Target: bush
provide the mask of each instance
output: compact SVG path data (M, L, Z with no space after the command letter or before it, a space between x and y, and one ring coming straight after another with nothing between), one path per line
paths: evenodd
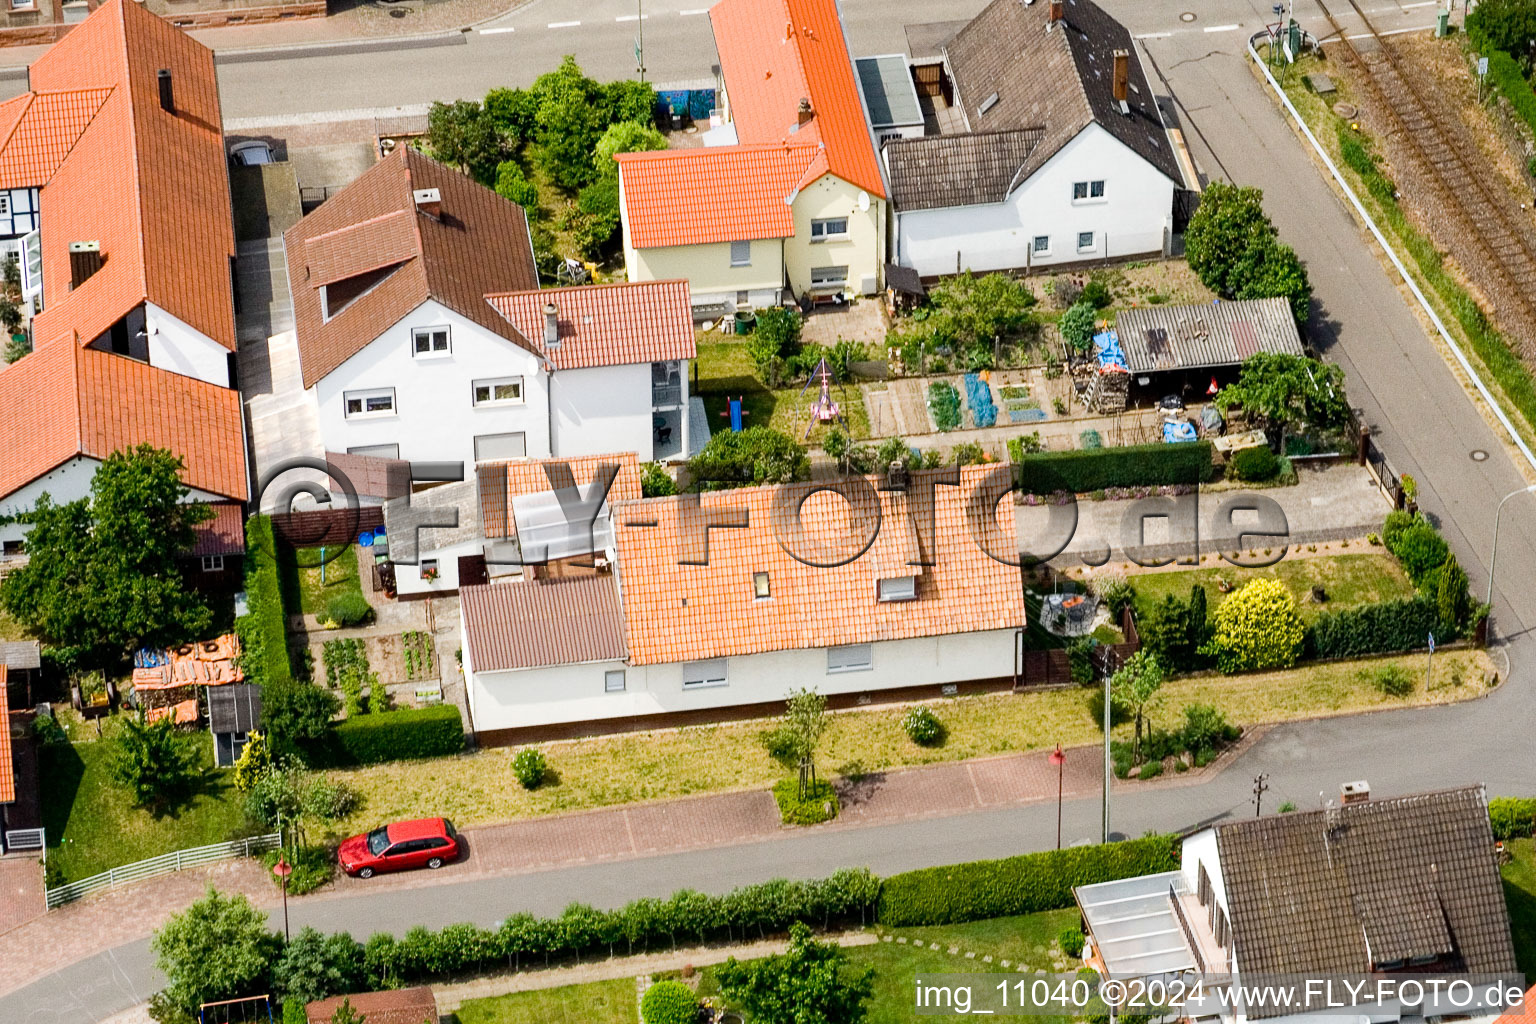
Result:
M1276 476L1279 470L1279 463L1273 452L1265 445L1259 445L1238 450L1231 457L1230 468L1235 479L1246 482L1268 481Z
M1404 533L1418 521L1418 517L1414 514L1402 509L1395 509L1386 516L1381 534L1382 542L1389 552L1395 553L1395 548Z
M714 434L688 463L690 477L706 490L747 485L790 482L805 477L809 471L809 460L805 449L792 437L767 426L755 425L740 431L722 431Z
M1210 478L1213 448L1207 440L1173 445L1159 443L1143 445L1043 453L1018 459L1023 492L1044 495L1062 491L1080 494L1115 487L1149 487L1167 485L1194 485Z
M1273 668L1287 668L1294 665L1303 647L1304 630L1293 599L1282 583L1272 578L1256 578L1231 595L1214 611L1215 627L1212 644L1221 670L1226 673Z
M336 724L328 742L317 745L314 756L317 763L330 767L345 767L401 760L445 756L459 753L463 748L463 730L461 717L456 705L445 704L419 709L404 709L360 716Z
M930 384L928 391L928 406L936 428L941 431L951 431L961 426L961 415L959 394L955 387L947 381L936 381Z
M1111 291L1103 280L1095 278L1087 283L1082 290L1080 300L1100 310L1109 306L1112 301Z
M498 195L532 212L536 211L539 199L536 186L526 179L521 165L516 160L507 160L498 165L494 189Z
M674 980L663 980L654 983L646 991L641 1000L641 1015L646 1024L696 1024L699 1001L693 989L683 982Z
M803 799L799 791L798 779L785 779L774 784L773 792L780 811L783 824L812 825L836 818L839 808L838 796L830 782L820 780L807 785Z
M257 515L246 522L246 552L244 562L244 581L247 603L247 614L237 619L235 626L242 645L240 664L248 680L261 686L286 683L292 678L286 639L286 620L282 602L276 552L276 543L270 517Z
M512 770L520 785L526 790L536 790L544 781L549 769L547 758L540 749L526 748L515 756L512 763Z
M1387 665L1372 669L1362 669L1359 674L1362 679L1368 680L1385 695L1398 698L1406 697L1412 693L1415 687L1415 680L1407 671L1396 665Z
M275 886L282 883L271 871L281 856L288 860L293 871L287 880L287 891L289 895L301 895L314 891L330 881L334 875L336 867L335 851L331 847L315 845L306 845L298 848L290 859L285 851L269 851L261 860Z
M1079 928L1069 927L1061 931L1058 936L1058 942L1064 954L1072 958L1081 957L1085 944L1085 935Z
M1197 704L1187 705L1184 709L1185 722L1179 740L1183 748L1193 753L1216 749L1221 745L1236 738L1237 730L1228 724L1222 712L1213 705Z
M1384 602L1327 613L1318 617L1307 631L1306 649L1309 657L1327 659L1402 652L1426 646L1428 634L1437 628L1437 610L1425 596L1408 599Z
M1412 524L1398 533L1393 544L1388 545L1389 550L1397 557L1405 572L1416 586L1424 582L1427 575L1444 564L1450 554L1448 545L1431 524L1422 519L1416 519Z
M1096 326L1096 307L1084 298L1069 308L1060 319L1058 325L1063 340L1069 350L1081 354L1088 354L1092 349L1092 339Z
M674 480L658 462L647 462L641 468L641 480L642 496L648 498L652 497L669 496L677 493L677 488Z
M1159 776L1163 770L1163 766L1161 760L1150 760L1143 763L1138 774L1138 778L1145 780Z
M348 592L331 598L326 605L326 617L332 622L344 627L360 625L370 620L373 614L373 610L361 593Z
M1488 805L1493 838L1500 841L1531 837L1536 831L1536 799L1499 797L1489 800Z
M1073 889L1077 886L1177 869L1179 844L1174 836L1158 835L1130 841L1028 854L1004 859L922 869L885 878L878 902L878 921L889 927L950 924L1073 907Z
M902 727L911 741L921 746L936 746L942 743L946 734L945 726L934 712L926 706L918 706L910 709L902 718Z

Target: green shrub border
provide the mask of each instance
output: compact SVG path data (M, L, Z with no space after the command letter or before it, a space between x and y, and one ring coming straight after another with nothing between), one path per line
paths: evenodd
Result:
M244 560L244 579L247 613L236 620L236 630L242 642L241 667L251 681L263 685L287 683L292 679L286 636L286 619L283 607L279 580L275 534L269 516L255 515L246 522L246 552Z
M462 721L457 705L441 704L424 708L406 709L360 715L337 723L322 750L315 751L314 755L321 765L335 768L382 763L387 761L447 756L461 753L464 743Z
M1212 473L1214 448L1210 442L1204 440L1191 443L1171 444L1162 443L1029 454L1015 460L1023 492L1043 495L1057 492L1086 493L1114 487L1127 487L1198 484L1208 480Z
M840 808L837 794L831 783L823 780L808 785L804 798L800 799L797 779L784 779L774 784L773 793L784 824L797 825L812 825L831 820L837 816Z
M1491 827L1494 839L1500 841L1530 837L1536 834L1536 798L1522 798L1500 797L1491 799L1488 804Z

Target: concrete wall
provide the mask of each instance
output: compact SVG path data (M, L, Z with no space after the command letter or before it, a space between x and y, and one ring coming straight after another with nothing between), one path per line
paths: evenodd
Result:
M829 266L849 266L846 290L852 294L872 294L880 288L885 249L884 202L877 197L868 196L868 209L859 210L860 188L829 174L801 190L793 205L796 235L784 242L784 261L791 289L798 298L810 290L812 268ZM811 239L811 221L832 217L847 217L848 233L845 238L823 241ZM866 291L862 286L866 277L873 279L874 287Z
M927 277L957 273L957 269L979 272L1076 263L1163 252L1165 230L1170 230L1174 183L1097 124L1091 124L1059 151L1002 204L901 212L895 216L897 262ZM1100 200L1073 201L1073 182L1104 180L1105 196ZM1035 235L1045 235L1051 238L1049 253L1035 254L1030 248ZM1076 245L1079 232L1093 232L1095 245L1082 251Z
M652 416L651 363L557 371L551 376L550 399L553 411L553 454L564 457L626 451L635 451L643 463L654 459Z
M229 361L230 351L201 332L153 303L145 303L146 329L148 333L148 357L150 365L224 387L229 387Z
M421 574L419 561L417 565L394 563L396 594L402 597L441 593L455 593L460 586L458 564L459 557L480 554L483 549L483 543L477 539L439 549L418 551L418 557L422 561L437 559L440 574L433 580L424 579ZM430 539L431 531L423 531L423 539Z

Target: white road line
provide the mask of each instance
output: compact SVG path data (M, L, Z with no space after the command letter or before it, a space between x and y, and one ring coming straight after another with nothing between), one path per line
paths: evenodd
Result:
M615 22L633 22L639 20L648 20L649 15L624 15L615 17ZM1433 0L1433 2L1438 2L1438 0Z
M1135 35L1134 38L1139 40L1150 39L1156 39L1169 38L1174 34L1171 32L1156 32L1152 33L1146 33Z
M1437 6L1441 0L1423 0L1419 2L1401 5L1403 10L1433 6Z
M497 28L491 28L481 29L477 32L482 35L511 33L516 30L512 27L501 27Z
M1235 31L1239 29L1241 25L1235 24L1227 24L1229 25L1211 26L1206 27L1202 30L1206 33L1211 33Z
M680 10L679 13L682 16L690 16L708 14L708 9L688 9L686 10Z
M573 27L579 27L582 23L579 21L567 21L565 22L559 22L549 23L547 27L553 29Z

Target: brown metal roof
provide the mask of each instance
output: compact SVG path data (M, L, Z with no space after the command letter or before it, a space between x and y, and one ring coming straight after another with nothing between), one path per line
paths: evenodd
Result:
M461 588L461 607L470 660L476 671L495 671L623 659L626 655L617 581L609 574L542 581L499 583Z
M329 1024L338 1008L346 1001L369 1024L438 1024L439 1018L433 992L427 985L404 989L337 996L307 1004L306 1014L309 1024Z
M1288 300L1279 297L1253 300L1223 301L1209 305L1141 306L1121 310L1116 317L1116 335L1132 373L1238 365L1258 351L1300 355L1304 352Z
M1046 133L1041 128L1025 128L963 134L888 140L883 150L890 174L892 201L898 211L1000 203L1025 179L1024 169Z
M211 518L193 528L194 544L189 553L190 557L243 554L245 550L244 521L243 504L227 502L208 504L213 513Z
M1477 787L1367 801L1311 812L1284 814L1217 826L1215 830L1238 964L1252 974L1304 973L1321 976L1365 973L1396 961L1435 956L1438 969L1492 974L1516 970L1509 920L1494 854L1485 791Z

